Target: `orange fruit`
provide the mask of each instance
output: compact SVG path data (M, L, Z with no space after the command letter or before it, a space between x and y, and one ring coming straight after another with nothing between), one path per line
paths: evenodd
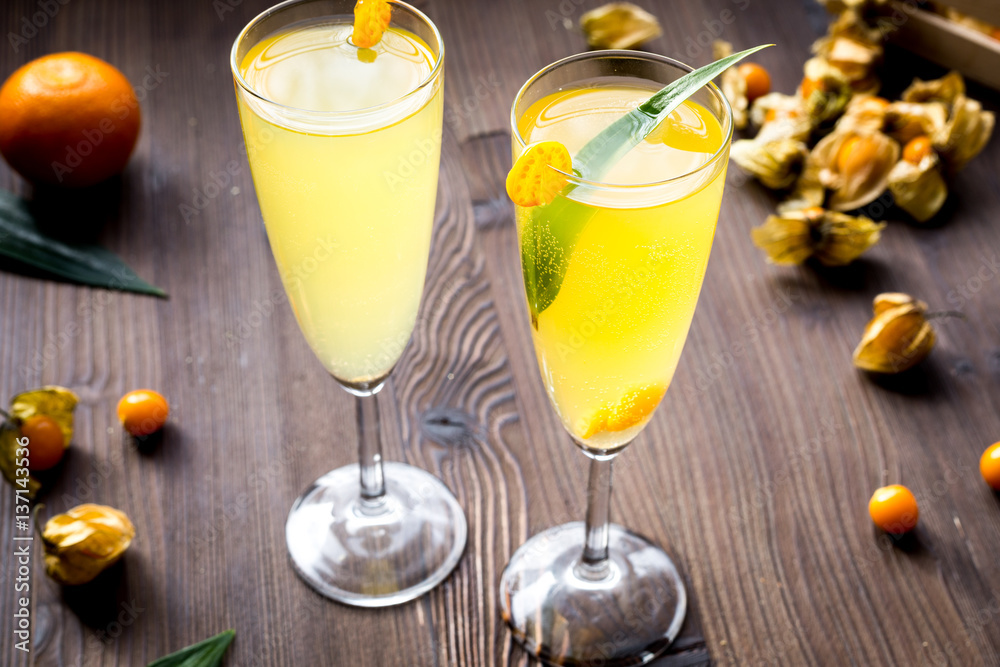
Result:
M926 135L919 135L907 142L903 150L902 156L904 160L918 166L922 160L932 152L931 139Z
M93 185L121 172L125 167L138 137L141 114L134 90L123 74L113 66L93 56L75 52L64 52L41 57L26 64L12 73L0 89L0 151L12 168L31 182L76 187Z
M746 83L746 93L748 101L752 103L754 100L770 92L771 81L769 74L765 68L755 63L747 62L739 65L738 70L738 74L743 78Z
M869 163L875 159L878 151L878 145L876 140L869 136L855 135L844 141L839 148L836 158L837 171L842 174L851 174L867 167Z
M117 408L118 416L126 430L135 437L142 437L150 435L161 429L167 419L169 412L169 405L166 399L156 391L145 389L129 392L120 399Z
M371 48L380 41L384 32L389 26L391 19L391 4L386 0L358 0L354 9L355 21L351 40L355 46L362 48Z
M46 415L33 415L23 422L20 429L22 436L28 438L28 468L33 471L43 471L54 467L62 458L66 448L64 435L58 423L52 418Z
M633 390L625 394L616 405L603 407L599 410L588 420L581 436L584 439L588 439L601 432L616 432L626 430L640 424L649 417L658 405L666 391L666 386L651 384Z
M824 85L821 80L813 79L807 77L802 80L800 87L800 94L803 99L808 100L815 91L820 90L824 90Z
M572 160L566 147L557 141L543 141L528 145L515 162L506 178L506 191L515 204L524 207L531 207L550 203L565 186L568 180L565 174L572 172Z
M980 461L980 471L985 481L995 490L1000 491L1000 441L987 448L983 454Z
M909 489L901 485L891 485L877 489L869 501L869 512L872 519L877 526L888 533L900 535L911 530L916 526L919 516L919 511L916 499Z
M852 166L853 155L858 146L860 139L858 136L851 136L842 143L837 153L836 160L837 169L840 173L844 173L848 171L848 167Z

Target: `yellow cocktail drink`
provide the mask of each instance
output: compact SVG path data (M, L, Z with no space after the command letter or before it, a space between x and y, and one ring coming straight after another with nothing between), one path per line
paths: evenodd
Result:
M293 503L285 524L285 539L294 570L320 594L352 606L381 607L404 603L428 592L448 576L460 559L469 534L464 512L451 491L427 470L383 459L378 396L414 329L427 267L436 196L443 120L442 83L445 48L440 33L427 16L402 0L285 0L256 16L236 38L230 58L244 138L256 192L272 250L295 316L312 350L341 386L355 397L358 463L334 468L313 481Z
M533 315L532 337L546 390L566 427L582 447L602 453L616 452L634 438L647 422L672 379L694 313L713 239L725 181L725 158L717 169L705 169L694 177L681 178L704 167L727 142L716 116L696 102L687 101L601 179L611 187L581 184L562 194L578 202L573 213L587 217L571 248L549 246L542 237L537 250L524 250L525 228L532 223L533 209L517 207L517 224L523 252L535 253L523 266L526 285L550 279L541 274L560 262L561 283L553 300ZM573 154L608 125L650 97L658 88L639 85L601 85L563 89L535 101L518 120L519 134L527 144L548 139L561 142ZM524 147L514 142L515 160Z
M254 97L238 94L239 110L254 183L274 256L296 318L311 347L330 373L345 385L369 385L383 379L396 363L412 333L424 284L437 186L443 107L440 76L423 86L437 61L429 46L412 33L391 27L373 49L358 49L350 43L351 23L326 21L303 25L263 39L244 55L239 69L253 91L285 108L255 103Z
M533 536L514 552L500 579L501 612L516 641L542 662L564 665L602 664L611 667L646 664L662 653L678 634L686 613L688 592L670 556L651 541L611 521L612 463L648 422L670 385L693 317L713 241L724 185L732 127L731 106L710 79L746 53L696 71L661 55L623 50L605 50L570 56L544 68L525 82L512 103L511 127L514 162L504 185L515 207L522 276L534 347L546 392L573 441L590 457L585 520L553 526Z

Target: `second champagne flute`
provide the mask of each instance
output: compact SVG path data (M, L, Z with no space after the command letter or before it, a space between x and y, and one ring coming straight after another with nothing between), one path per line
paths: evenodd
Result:
M672 380L694 313L712 245L723 192L732 126L730 106L718 88L711 84L701 88L624 155L597 183L564 171L560 178L567 183L550 204L515 208L523 278L535 350L544 385L553 406L576 445L591 459L585 521L556 526L533 536L514 553L501 578L500 595L503 616L517 639L532 653L555 665L643 665L667 648L680 630L686 611L686 589L672 561L664 551L640 535L610 521L612 462L645 427ZM511 122L514 159L535 142L556 141L578 156L589 141L691 68L659 55L626 51L597 51L567 58L542 70L524 85L513 103Z

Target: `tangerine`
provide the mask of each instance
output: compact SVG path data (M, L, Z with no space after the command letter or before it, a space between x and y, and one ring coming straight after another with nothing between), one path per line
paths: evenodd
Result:
M135 92L128 80L117 68L98 58L80 52L62 52L41 57L24 65L11 74L0 90L0 152L14 170L31 182L72 187L84 187L98 183L123 171L136 143L140 127L141 114Z

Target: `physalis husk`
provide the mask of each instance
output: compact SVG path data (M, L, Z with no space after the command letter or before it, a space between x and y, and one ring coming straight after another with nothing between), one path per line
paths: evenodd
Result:
M838 212L825 210L819 207L810 208L768 216L764 224L751 230L752 241L767 253L769 261L776 264L801 264L810 257L814 257L821 263L828 266L847 265L879 241L882 229L887 225L862 217L854 217Z
M961 170L967 162L979 153L990 139L995 123L995 117L992 112L983 110L980 102L966 97L964 80L959 73L952 71L940 79L925 81L917 79L902 93L903 102L943 105L947 111L947 119L943 126L938 127L930 134L934 148L952 175Z
M797 181L803 169L809 154L808 147L800 141L792 139L779 139L774 141L764 142L754 139L740 139L731 145L731 158L745 171L756 177L762 184L771 189L786 189Z
M720 87L731 105L734 127L738 130L745 129L748 123L748 113L749 101L747 93L748 86L746 80L740 75L737 67L729 67L720 76ZM732 55L733 51L731 43L723 40L715 40L712 46L714 59L718 60Z
M628 2L620 2L607 4L587 12L581 16L580 25L591 47L599 49L634 49L644 42L658 37L662 32L657 18L640 7Z
M918 222L926 222L938 212L946 201L948 193L946 184L939 168L938 156L932 151L915 164L905 159L900 161L894 166L889 175L888 187L894 198L894 203L907 212Z
M127 516L122 512L111 507L94 504L83 504L51 518L46 522L42 535L47 575L67 586L87 583L120 558L129 546L135 535L135 528Z
M44 415L53 419L58 425L64 437L64 446L68 448L73 435L74 411L78 401L77 395L69 389L57 386L47 386L19 394L12 399L8 412L11 417L0 424L0 470L9 482L21 486L17 479L26 479L25 484L29 499L34 497L41 485L37 479L31 476L25 478L16 476L16 450L19 446L17 441L21 436L21 424L26 420L36 415Z
M809 160L819 168L818 176L821 184L830 191L829 208L839 211L850 211L866 205L876 199L887 189L890 170L899 161L901 150L899 144L888 136L878 131L870 132L842 130L839 123L834 132L826 136L813 148Z
M926 317L927 304L903 293L883 293L875 297L873 305L874 317L866 326L863 337L853 354L854 365L864 370L880 373L897 373L907 370L926 358L931 351L935 341L935 334Z

